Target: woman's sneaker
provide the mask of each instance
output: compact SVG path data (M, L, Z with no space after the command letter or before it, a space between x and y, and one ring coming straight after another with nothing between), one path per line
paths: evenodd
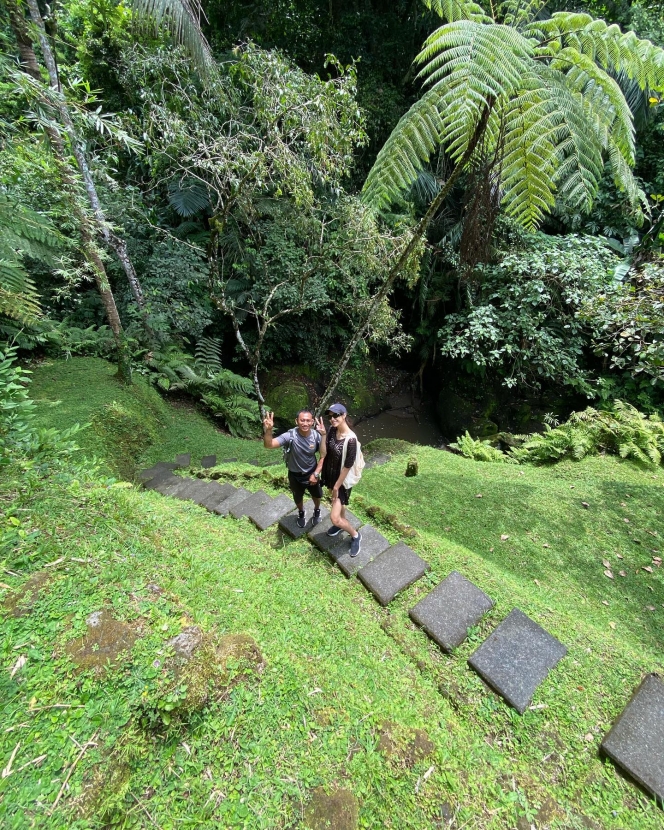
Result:
M351 558L355 557L360 553L361 545L361 534L358 532L357 536L351 540L350 550L349 554Z
M303 510L298 512L298 517L296 522L298 527L303 528L306 526L306 518L305 511Z
M334 525L331 525L327 532L327 536L331 537L335 537L336 536L341 532L342 532L342 528Z
M314 509L312 520L312 525L314 526L318 524L322 521L320 509Z

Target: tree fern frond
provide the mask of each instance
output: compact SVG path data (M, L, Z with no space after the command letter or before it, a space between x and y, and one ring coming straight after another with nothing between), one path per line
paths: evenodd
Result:
M460 20L469 20L482 23L494 23L493 19L487 15L483 8L477 3L472 0L424 0L425 6L449 22L454 22Z
M40 314L40 304L37 289L26 273L20 262L14 260L0 259L0 314L23 323L33 322Z
M217 338L203 337L198 341L195 351L195 367L200 373L213 375L222 370L221 353L221 341Z
M187 49L201 74L206 75L210 73L215 64L209 45L201 29L200 20L202 12L200 0L131 0L131 4L138 14L148 20L154 21L155 26L165 26L176 41Z
M524 30L524 34L543 42L542 53L550 53L551 49L571 47L605 69L624 73L641 87L664 92L664 51L647 40L640 40L634 32L624 32L615 24L609 24L583 13L555 12L549 20L534 22Z
M524 24L531 22L546 5L547 0L504 0L498 7L498 11L497 15L504 25L520 28Z
M627 196L631 204L635 209L647 203L647 198L644 192L638 185L631 169L625 159L620 147L619 147L609 138L608 151L608 164L615 184L619 191L624 192Z

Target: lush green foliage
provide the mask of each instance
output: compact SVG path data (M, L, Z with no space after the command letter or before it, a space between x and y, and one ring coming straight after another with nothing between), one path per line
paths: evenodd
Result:
M634 135L632 115L621 88L611 75L622 73L643 89L664 90L664 50L589 15L560 12L545 20L538 15L544 3L506 2L486 9L471 0L440 0L430 5L448 21L428 38L417 60L429 89L402 119L381 151L365 185L365 199L380 207L400 198L416 180L419 172L440 145L458 163L479 128L483 135L478 153L485 159L495 156L493 164L504 210L527 228L535 228L557 200L588 213L597 194L606 159L616 183L636 205L642 197L630 170L634 163Z
M505 454L495 447L489 441L485 441L478 439L474 439L466 430L465 434L459 437L456 442L449 445L458 451L465 457L477 461L481 461L503 463L516 463L516 459L513 456Z
M438 336L441 353L471 362L482 369L492 368L508 387L529 385L537 387L546 382L569 386L589 395L593 395L591 374L584 367L583 351L590 343L588 326L579 314L581 306L594 304L596 295L612 290L612 273L617 261L615 254L599 239L590 237L518 234L506 248L498 253L496 263L478 268L466 291L463 310L447 315Z
M532 435L519 447L510 451L517 460L533 462L558 461L565 458L579 459L602 452L611 453L646 464L660 465L664 451L664 425L658 415L645 416L633 407L620 401L615 401L612 411L599 411L592 408L572 413L566 422L553 428L545 424L545 433Z

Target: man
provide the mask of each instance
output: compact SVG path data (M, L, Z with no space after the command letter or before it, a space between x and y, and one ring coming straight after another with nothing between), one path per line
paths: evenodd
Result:
M263 421L264 429L264 446L269 449L284 448L287 455L287 462L289 483L293 498L299 513L297 520L298 527L303 528L307 525L303 501L305 490L309 493L315 505L311 524L316 525L321 522L320 507L322 488L320 482L320 474L326 452L325 429L322 419L315 420L312 411L305 409L298 412L295 421L297 427L273 438L274 415L269 411ZM315 460L318 451L320 460Z

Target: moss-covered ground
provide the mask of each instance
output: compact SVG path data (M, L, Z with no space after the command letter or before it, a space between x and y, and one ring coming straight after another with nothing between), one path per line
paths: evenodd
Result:
M81 472L74 478L58 474L25 488L8 473L0 483L2 527L17 526L24 534L5 534L2 627L0 766L9 772L0 781L2 827L323 827L326 814L340 828L356 820L362 828L661 828L663 811L598 752L599 742L646 671L664 671L661 645L664 597L661 556L664 474L606 457L542 468L481 464L428 448L416 448L420 475L407 479L403 473L414 448L401 446L390 463L365 472L354 509L361 517L375 506L418 532L409 542L431 565L431 573L384 609L304 541L286 542L272 529L260 535L247 520L220 519L196 507ZM523 717L510 710L465 664L468 656L512 607L519 607L566 644L569 653L543 684ZM408 609L453 568L462 572L492 596L497 605L452 657L444 655L408 620ZM133 393L115 388L108 365L99 360L39 366L33 384L42 423L64 427L113 402L134 408ZM188 408L162 409L159 438L137 455L137 462L167 459L184 450L246 459L262 457L260 443L233 441ZM261 656L248 665L231 661L222 674L202 665L193 707L183 674L173 671L167 640L196 625L213 645L231 634L251 637ZM75 664L73 642L87 642L86 655L95 654L95 641L85 619L102 609L131 647L106 667ZM399 538L393 521L379 527L391 540ZM47 399L67 400L60 408L46 406Z

